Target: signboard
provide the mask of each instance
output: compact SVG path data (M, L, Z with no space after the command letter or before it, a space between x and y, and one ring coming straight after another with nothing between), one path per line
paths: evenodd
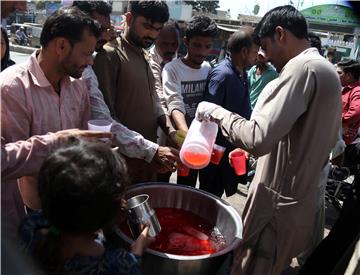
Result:
M329 4L325 5L321 5L315 6L302 10L301 12L304 16L309 22L328 24L333 24L345 26L360 26L360 19L354 10L349 7L338 5L334 5Z

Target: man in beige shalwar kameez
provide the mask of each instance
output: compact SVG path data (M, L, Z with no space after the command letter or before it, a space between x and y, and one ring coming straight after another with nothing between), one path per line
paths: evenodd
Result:
M255 176L251 185L243 214L244 224L243 241L235 252L231 274L261 275L272 274L281 274L294 257L304 250L314 227L315 215L320 194L318 184L321 170L327 162L330 150L335 144L340 125L341 107L340 84L333 65L320 56L316 48L310 48L307 38L307 25L304 17L293 6L282 6L269 11L260 22L254 31L259 43L280 74L272 92L259 103L258 112L247 120L216 105L206 102L200 103L197 112L197 119L209 119L218 123L225 137L239 147L259 157Z

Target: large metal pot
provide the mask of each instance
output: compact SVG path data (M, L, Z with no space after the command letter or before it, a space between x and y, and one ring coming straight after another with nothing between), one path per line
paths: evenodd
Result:
M228 245L225 249L211 255L191 256L185 256L162 253L148 248L142 259L142 274L149 275L200 275L198 274L214 275L232 250L237 247L242 237L242 221L235 209L231 207L228 203L209 193L190 187L175 184L155 183L145 183L131 186L125 195L126 199L139 194L149 194L149 203L152 208L158 208L162 207L177 208L187 210L204 218L211 223L216 225L224 236ZM129 244L133 241L121 231L119 236Z

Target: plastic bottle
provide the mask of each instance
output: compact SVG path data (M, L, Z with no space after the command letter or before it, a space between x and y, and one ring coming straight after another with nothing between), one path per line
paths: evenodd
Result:
M211 157L212 152L218 130L217 124L213 122L203 121L201 122L196 119L194 119L191 124L183 144L180 151L180 158L183 163L187 166L193 169L201 169L205 167L209 164Z

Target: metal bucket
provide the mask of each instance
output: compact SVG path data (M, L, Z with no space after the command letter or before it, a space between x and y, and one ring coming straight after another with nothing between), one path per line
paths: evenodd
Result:
M238 213L228 203L213 195L204 191L190 187L175 184L155 183L145 183L131 186L125 194L125 200L140 194L145 194L149 195L149 205L153 208L175 208L187 210L204 218L209 222L217 226L225 238L227 246L222 250L210 255L192 256L185 256L169 254L156 251L151 249L147 249L143 256L142 263L142 274L149 275L215 275L227 257L239 243L242 237L242 222ZM126 235L120 231L120 237L128 244L134 242Z

